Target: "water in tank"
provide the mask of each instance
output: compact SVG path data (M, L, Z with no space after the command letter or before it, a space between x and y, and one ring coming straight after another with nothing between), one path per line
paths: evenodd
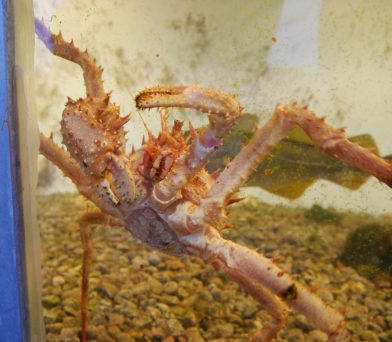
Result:
M223 1L219 0L78 1L42 0L34 2L36 25L35 77L37 110L41 135L38 183L38 220L41 236L44 319L48 341L273 341L392 341L391 283L392 269L392 165L392 118L392 5L390 1L336 0Z

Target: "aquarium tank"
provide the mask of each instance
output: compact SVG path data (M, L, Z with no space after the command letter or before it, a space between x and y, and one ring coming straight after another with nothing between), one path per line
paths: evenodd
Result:
M36 0L23 6L26 20L20 23L25 43L24 63L34 63L34 75L25 73L26 68L16 68L15 80L29 83L18 90L18 100L23 98L25 131L19 131L21 153L29 157L21 162L31 173L30 212L32 228L36 216L40 240L33 233L36 276L35 300L28 305L38 316L35 330L47 341L283 341L392 341L392 136L389 129L392 124L392 2L384 0L280 0L112 1Z

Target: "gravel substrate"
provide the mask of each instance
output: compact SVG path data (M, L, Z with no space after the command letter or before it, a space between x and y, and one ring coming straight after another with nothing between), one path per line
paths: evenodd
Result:
M93 226L94 257L90 278L88 339L98 341L166 341L247 341L249 335L269 320L269 316L247 295L234 283L214 271L211 266L196 258L186 257L175 258L148 249L133 239L125 229L109 228ZM241 244L246 245L275 260L277 264L300 282L310 288L329 305L345 312L346 324L352 336L351 341L392 341L392 294L390 281L385 280L373 282L359 275L354 269L342 265L336 260L343 246L345 237L350 231L365 223L380 223L390 221L391 217L376 218L367 215L341 214L340 224L320 224L310 219L305 210L269 205L249 199L232 207L231 218L234 228L225 231L223 235ZM79 311L80 281L82 249L76 220L90 205L78 195L52 195L39 197L39 223L41 234L44 315L48 341L79 341L80 326ZM327 341L326 335L317 329L302 316L292 311L285 327L280 333L277 341L307 341L320 342Z

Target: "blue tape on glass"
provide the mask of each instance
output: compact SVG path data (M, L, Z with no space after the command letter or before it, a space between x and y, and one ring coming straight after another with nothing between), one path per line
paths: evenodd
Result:
M10 115L10 107L12 103L11 89L12 85L12 67L8 65L11 54L9 50L14 42L7 41L7 37L13 38L13 32L7 32L7 9L7 1L0 1L0 120L0 290L0 341L5 342L18 341L27 341L27 316L25 303L27 303L25 296L24 259L23 255L24 245L20 213L17 194L20 180L16 178L19 173L14 169L18 167L17 154L14 155L11 147L15 132Z

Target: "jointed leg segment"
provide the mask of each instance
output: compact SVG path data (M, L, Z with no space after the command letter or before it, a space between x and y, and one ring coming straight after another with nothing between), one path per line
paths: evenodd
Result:
M83 249L82 279L81 294L81 314L82 328L81 341L86 342L87 334L87 328L88 300L89 278L90 269L91 263L91 255L93 247L91 236L91 231L90 224L102 224L109 225L113 226L122 225L122 223L111 217L102 213L101 211L95 210L97 211L86 212L79 220L80 232Z
M299 284L293 281L285 272L280 269L269 259L245 247L227 240L222 239L216 231L210 230L206 248L213 258L224 264L224 272L230 277L238 283L261 303L273 317L274 321L272 325L263 329L258 335L260 339L255 341L270 341L269 337L271 338L276 335L281 326L281 322L286 315L284 303L293 308L304 315L318 327L324 331L329 335L329 342L342 342L347 338L342 315L324 304L321 300Z
M218 177L215 183L211 188L206 198L201 204L200 211L205 213L205 220L209 218L213 221L220 218L211 216L211 212L221 212L210 208L222 207L228 195L240 187L257 166L260 159L272 151L275 145L285 138L294 125L298 125L303 128L318 148L331 156L367 172L392 188L392 164L374 154L370 151L350 141L345 137L343 129L336 129L325 123L323 118L316 117L313 113L306 108L294 104L286 107L278 106L274 114L265 125L257 130L253 138L227 166Z
M86 175L81 168L77 162L70 156L69 152L65 151L62 147L58 146L52 139L47 137L41 133L40 136L40 144L39 149L40 153L44 156L59 168L65 175L71 179L73 183L77 186L80 192L88 198L90 196L92 187L90 179Z
M287 305L269 290L263 286L254 282L254 281L239 270L227 267L221 262L217 260L213 264L215 268L218 272L222 272L238 284L254 298L258 301L261 305L271 316L273 320L269 325L265 326L259 331L256 332L252 337L252 342L267 342L275 338L282 327L287 317Z
M37 19L35 19L35 32L39 38L53 54L78 64L82 68L83 72L87 96L103 99L106 95L103 87L102 74L103 69L97 65L95 59L91 58L87 52L88 51L82 52L73 44L73 40L69 43L64 40L61 34L56 35L51 33L44 23Z

